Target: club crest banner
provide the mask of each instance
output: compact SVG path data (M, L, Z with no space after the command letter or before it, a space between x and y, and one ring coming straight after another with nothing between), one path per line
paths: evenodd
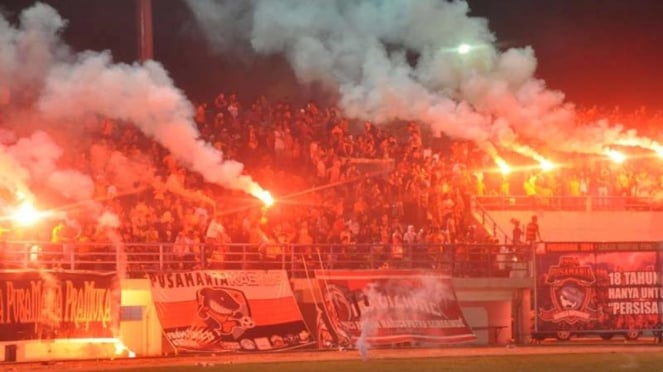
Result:
M620 245L604 246L600 244L572 249L567 244L562 247L558 245L547 247L546 252L540 252L536 258L536 270L537 274L536 293L537 308L536 332L571 331L575 333L592 332L601 332L655 329L660 327L663 310L663 286L660 279L659 263L661 259L659 251L655 250L647 251L637 250L627 245L628 250L619 251Z
M61 338L112 338L119 325L120 291L117 275L112 273L24 270L0 270L0 341L10 341Z
M462 343L476 340L461 311L450 277L436 273L399 270L335 271L316 271L315 275L320 289L327 322L317 322L324 327L317 333L334 335L339 344L354 345L360 338L374 345L381 345L408 342L420 342L442 344Z
M307 346L314 343L295 299L285 271L280 270L228 271L210 271L150 274L150 278L153 300L166 337L176 350L185 352L256 351L282 350Z

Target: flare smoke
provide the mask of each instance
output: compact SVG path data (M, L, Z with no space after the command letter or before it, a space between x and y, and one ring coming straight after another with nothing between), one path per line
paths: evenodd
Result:
M379 122L384 122L392 119L415 120L431 124L433 130L457 138L471 140L490 151L489 141L507 149L527 139L543 142L560 151L601 153L604 145L615 143L628 136L621 126L610 127L603 123L587 125L577 130L574 106L566 103L561 92L548 89L542 80L535 78L537 61L531 47L517 48L499 51L485 19L469 16L469 5L464 1L422 0L414 1L390 1L340 0L320 1L298 0L250 0L240 2L221 0L186 0L208 36L208 40L218 49L227 54L237 53L236 46L249 47L258 55L282 54L286 56L299 81L305 84L315 82L323 84L339 95L340 105L347 116ZM457 46L462 44L471 45L469 53L458 53Z
M60 40L60 33L66 23L53 8L40 2L21 13L18 26L12 27L7 20L0 18L0 90L10 90L12 105L25 105L35 107L43 123L59 123L82 118L89 115L125 120L134 124L144 133L163 145L186 167L203 175L206 180L229 188L243 190L255 195L263 190L251 178L243 174L243 167L241 163L223 158L223 154L202 140L193 120L194 109L180 90L176 88L168 74L160 64L150 61L143 64L115 64L108 52L96 52L88 51L75 54ZM51 177L53 183L69 182L77 176L70 172ZM43 151L39 148L31 148L32 152Z

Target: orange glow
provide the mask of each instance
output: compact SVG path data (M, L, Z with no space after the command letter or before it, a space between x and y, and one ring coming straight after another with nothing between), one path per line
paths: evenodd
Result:
M114 343L115 349L115 353L118 357L119 356L123 355L126 351L126 356L129 358L135 358L136 354L125 345L124 344L121 340L117 339L116 338Z
M57 339L53 341L60 343L83 344L107 344L114 346L114 357L121 356L125 356L128 358L135 358L136 356L135 352L131 350L118 338L82 338L78 339Z
M495 160L500 170L500 172L504 175L508 175L510 172L511 174L511 167L501 158L500 158L495 159Z
M626 160L626 156L622 153L618 151L611 149L609 149L606 153L606 154L613 162L617 164L621 164Z
M555 168L556 166L555 164L548 160L544 158L541 158L540 162L540 166L543 172L546 172L551 170Z
M258 192L257 192L255 196L263 202L265 207L267 208L271 207L274 203L274 200L270 192L266 190L262 190Z
M261 186L254 182L250 185L246 191L251 195L258 199L263 203L263 207L268 208L272 206L275 202L275 201L271 194L268 190L263 189Z
M529 157L539 162L540 167L543 172L549 171L555 168L557 166L553 162L549 161L529 146L517 144L513 146L513 150L521 154Z
M39 221L43 216L42 212L40 212L34 208L34 206L28 201L24 201L13 213L12 218L15 223L21 226L29 226L33 225Z
M623 138L613 142L621 146L638 147L650 150L656 153L659 157L663 158L663 145L656 141L645 137L636 137Z

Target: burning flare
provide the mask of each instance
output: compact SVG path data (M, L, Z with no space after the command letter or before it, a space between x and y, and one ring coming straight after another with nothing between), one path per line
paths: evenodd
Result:
M511 167L507 164L505 160L501 158L496 158L495 161L499 168L501 173L504 175L509 175L507 174L511 173Z
M259 189L252 192L253 196L254 196L263 202L264 206L267 208L271 207L274 203L274 199L269 191L263 189Z
M548 160L544 158L543 158L539 160L540 162L540 166L543 172L546 172L551 170L555 168L556 166L555 164Z
M513 146L513 150L521 154L529 157L539 162L540 167L543 172L549 171L555 168L556 166L554 163L548 160L533 149L526 145L516 144Z
M135 352L129 349L121 340L116 338L114 343L115 353L116 356L125 356L128 358L135 358L136 356Z
M632 135L626 138L622 138L612 143L622 146L637 147L650 150L656 153L659 157L663 158L663 145L656 141L648 138L640 137L636 135Z
M43 218L43 213L39 211L33 206L31 202L26 200L22 202L18 208L16 208L12 215L12 219L17 225L24 226L30 226L35 224Z
M606 154L613 162L617 164L621 164L626 160L626 156L622 153L613 149L607 149Z
M464 43L458 46L457 49L458 54L465 55L463 54L468 54L472 49L473 48L469 45Z

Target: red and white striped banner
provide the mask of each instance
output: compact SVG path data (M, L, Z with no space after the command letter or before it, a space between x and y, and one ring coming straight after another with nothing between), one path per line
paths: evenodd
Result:
M266 271L194 271L188 272L151 274L150 278L153 298L165 335L177 351L264 351L300 347L312 344L312 338L296 302L285 271L278 270Z

